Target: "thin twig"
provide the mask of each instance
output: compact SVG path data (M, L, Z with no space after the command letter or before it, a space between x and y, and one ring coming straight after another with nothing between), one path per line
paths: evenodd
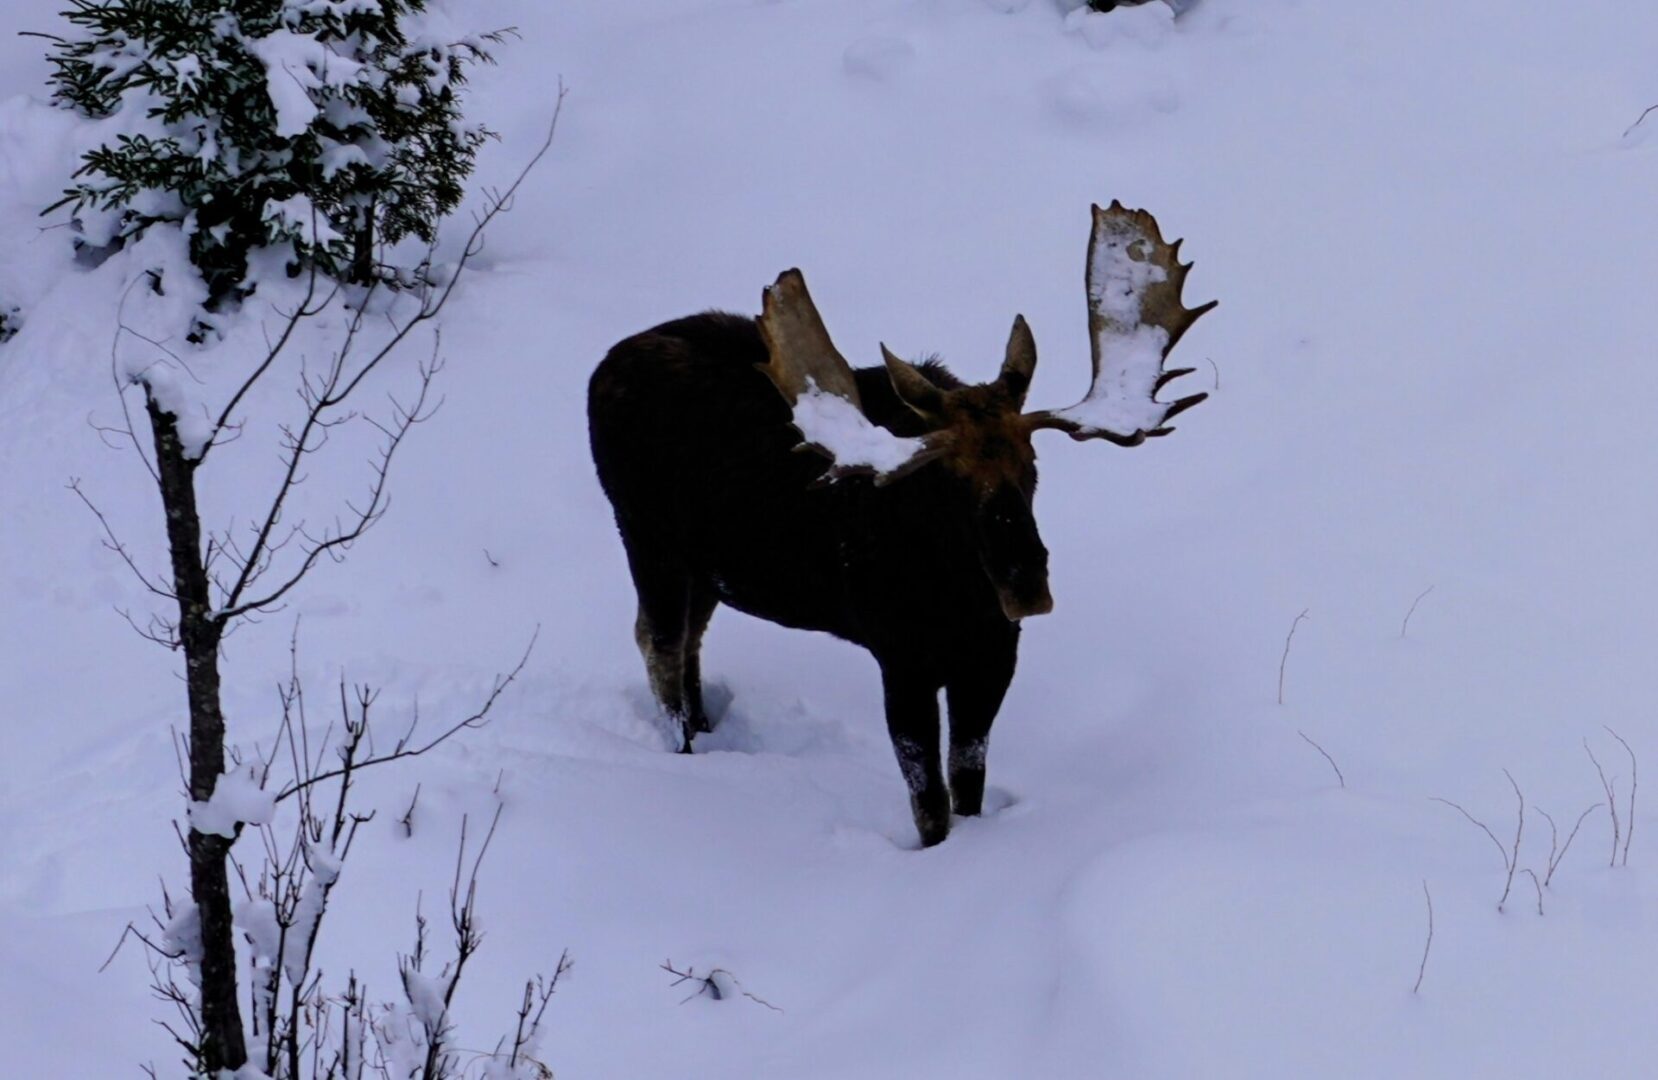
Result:
M1293 636L1300 622L1308 617L1308 610L1304 609L1293 621L1286 638L1280 666L1278 685L1278 705L1283 704L1285 674Z
M1341 770L1331 755L1320 745L1299 729L1296 733L1323 756L1337 775L1341 787L1345 789L1345 780Z
M1428 884L1424 878L1422 884L1426 901L1428 920L1428 932L1417 979L1413 988L1413 994L1418 993L1424 976L1434 934L1434 915L1432 902Z
M1408 629L1408 624L1410 620L1422 599L1428 595L1434 590L1435 586L1430 585L1427 589L1423 590L1414 600L1402 623L1400 638L1405 637Z
M1627 138L1646 118L1651 113L1658 110L1658 105L1653 105L1644 110L1635 122L1626 129L1622 137Z

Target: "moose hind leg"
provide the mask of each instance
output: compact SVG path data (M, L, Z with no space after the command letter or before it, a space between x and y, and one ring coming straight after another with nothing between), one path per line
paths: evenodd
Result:
M973 663L964 665L946 684L946 696L949 712L949 785L955 812L964 816L978 815L982 810L989 734L1013 675L1016 658L1018 628L1010 624L1008 635L988 643L986 648L974 650Z
M682 684L688 725L693 732L711 731L711 723L706 713L702 690L700 655L702 638L718 602L713 589L702 583L693 583L690 588L688 602L687 632L683 648L683 665Z
M888 729L901 772L909 789L913 816L923 847L930 847L943 841L949 833L951 821L950 795L944 780L939 751L940 721L936 684L899 669L883 666L883 682Z
M682 741L681 752L690 752L690 741L694 732L690 723L686 691L686 652L691 581L688 573L647 559L630 547L627 553L639 600L635 635L654 697L667 714L681 725Z

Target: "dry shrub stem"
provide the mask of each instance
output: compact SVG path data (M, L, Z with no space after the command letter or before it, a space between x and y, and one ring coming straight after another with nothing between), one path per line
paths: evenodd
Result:
M1308 609L1304 609L1293 621L1286 638L1280 664L1277 701L1279 705L1284 705L1284 688L1287 663L1294 634L1300 622L1308 618Z
M725 1000L726 994L719 984L717 976L724 976L738 991L742 996L775 1012L784 1012L780 1008L746 990L732 973L725 969L716 967L703 974L699 974L690 966L681 972L669 958L659 967L676 977L671 986L678 986L687 982L699 984L698 989L680 1001L682 1005L697 997L705 995L716 1001Z
M1408 630L1408 625L1420 602L1434 590L1435 586L1431 585L1416 596L1402 622L1400 637L1404 638Z
M1518 853L1523 831L1526 806L1523 794L1509 771L1503 770L1515 793L1518 801L1517 826L1512 848L1505 847L1486 824L1475 818L1461 805L1440 797L1432 797L1432 801L1439 802L1456 810L1486 835L1498 850L1505 867L1505 887L1498 904L1498 910L1502 911L1511 892L1514 878L1518 870Z
M1605 796L1611 819L1612 831L1612 842L1609 866L1615 867L1617 863L1622 835L1622 824L1619 813L1615 790L1616 777L1609 780L1586 737L1582 743L1596 770Z
M1559 845L1555 821L1547 812L1537 808L1549 823L1551 832L1551 849L1547 866L1547 871L1543 880L1543 886L1549 886L1556 871L1586 817L1602 804L1596 802L1580 814L1564 845Z
M1631 781L1627 814L1625 821L1624 837L1619 865L1627 866L1629 849L1635 826L1635 813L1638 782L1638 763L1633 750L1624 738L1608 726L1603 725L1605 729L1625 750L1631 765Z
M1427 936L1419 968L1418 976L1412 991L1413 995L1418 993L1424 977L1434 935L1434 914L1431 895L1425 878L1422 883L1427 908L1428 924Z
M1341 770L1331 755L1318 743L1312 739L1299 729L1296 733L1323 756L1336 774L1341 787L1345 789L1345 780Z
M1530 867L1521 871L1529 876L1533 882L1536 891L1537 905L1537 914L1543 917L1544 911L1542 885L1534 871Z

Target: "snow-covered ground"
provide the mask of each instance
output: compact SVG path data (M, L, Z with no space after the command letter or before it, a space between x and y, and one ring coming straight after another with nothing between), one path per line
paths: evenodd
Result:
M1586 738L1627 800L1633 777L1608 724L1658 771L1658 443L1652 288L1658 253L1658 116L1623 134L1658 94L1658 6L1606 0L1203 1L1174 24L1161 6L1067 19L1053 0L474 0L460 19L524 32L475 83L472 113L504 134L479 167L483 182L507 180L539 140L562 76L571 89L555 149L496 233L445 322L445 408L405 446L388 518L342 565L322 568L288 610L228 642L226 700L240 742L269 739L294 615L307 675L378 683L387 724L416 699L431 723L470 707L540 626L530 665L485 729L363 780L362 804L380 811L353 849L321 947L330 980L352 968L389 999L418 900L440 909L462 816L506 808L480 883L486 941L461 991L461 1044L486 1049L507 1026L524 977L572 951L542 1054L562 1080L584 1078L1642 1076L1658 1056L1658 818L1638 801L1627 867L1609 868L1610 816L1591 814L1542 899L1523 875L1499 914L1505 871L1492 842L1433 796L1456 801L1510 842L1516 802L1502 769L1563 825L1602 797ZM713 306L750 311L781 268L803 266L836 340L856 363L936 350L965 377L993 375L1012 315L1026 314L1042 352L1031 404L1060 407L1082 396L1088 360L1082 273L1090 204L1114 199L1150 209L1197 263L1188 296L1223 301L1179 347L1215 392L1170 438L1131 451L1044 435L1040 513L1057 611L1026 626L1021 668L991 741L991 813L920 852L884 729L875 665L851 646L720 612L704 654L721 725L689 758L667 752L632 641L632 587L585 445L584 380L611 342L663 319ZM103 1078L174 1060L137 951L97 972L121 930L185 870L169 823L183 808L169 728L183 717L174 663L114 614L149 604L64 483L77 476L149 566L160 560L160 514L141 468L94 433L116 410L108 344L122 268L76 269L36 215L67 182L81 132L41 103L40 40L6 37L0 53L0 301L22 304L26 324L0 351L0 1027L9 1076ZM204 473L207 512L221 522L245 512L271 462L252 433ZM779 1012L740 997L687 1002L659 963L723 967ZM54 0L8 0L7 29L54 29ZM1548 825L1530 812L1518 865L1546 873ZM1419 994L1413 994L1427 930L1426 880L1436 927ZM396 823L421 784L412 838Z

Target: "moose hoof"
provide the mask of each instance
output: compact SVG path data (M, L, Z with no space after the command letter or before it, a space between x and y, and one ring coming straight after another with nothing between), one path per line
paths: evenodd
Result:
M951 813L948 798L937 800L929 800L929 805L924 806L917 802L912 802L915 822L923 848L935 846L945 840L949 834L951 823Z

